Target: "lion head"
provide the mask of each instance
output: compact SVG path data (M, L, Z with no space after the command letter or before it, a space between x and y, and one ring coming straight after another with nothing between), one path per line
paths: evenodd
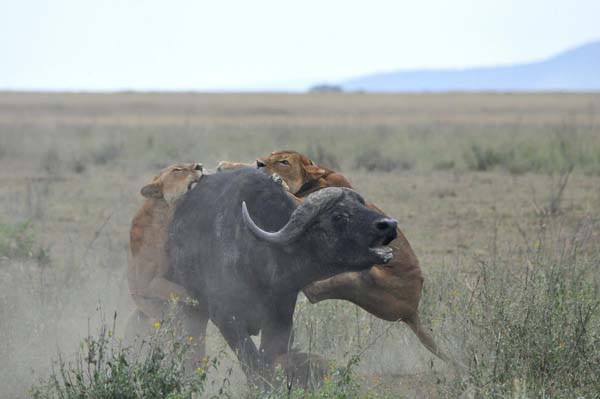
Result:
M279 175L287 184L291 193L295 194L299 192L303 185L310 181L317 180L324 176L330 171L313 163L307 156L294 151L276 151L265 157L258 158L256 162L257 167L270 175L275 174Z
M202 176L203 166L198 163L178 163L169 166L161 170L158 175L154 177L152 181L141 189L141 194L147 198L164 199L169 205L173 204L192 188L194 184L199 182Z

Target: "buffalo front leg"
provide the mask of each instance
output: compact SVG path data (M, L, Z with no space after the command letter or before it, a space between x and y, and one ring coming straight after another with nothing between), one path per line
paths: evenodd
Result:
M265 372L268 373L264 376L270 379L270 373L277 358L287 353L292 344L291 339L292 326L293 326L291 319L289 322L270 322L261 329L261 343L260 347L261 359L264 363Z
M232 350L236 355L247 378L249 383L256 385L260 385L260 365L261 365L259 352L248 333L248 329L246 324L238 319L234 316L219 318L211 318Z

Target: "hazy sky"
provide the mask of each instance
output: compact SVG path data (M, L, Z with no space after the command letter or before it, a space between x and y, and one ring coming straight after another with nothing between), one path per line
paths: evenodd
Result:
M600 39L600 0L533 0L359 1L209 0L123 0L119 1L97 0L0 0L0 89L62 89L77 90L160 89L165 90L298 89L319 81L334 81L367 73L412 68L456 67L512 63L539 59L588 41Z

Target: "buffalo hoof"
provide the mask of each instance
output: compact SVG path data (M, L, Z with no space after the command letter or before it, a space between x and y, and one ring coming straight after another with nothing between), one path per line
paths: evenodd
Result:
M276 358L274 364L276 369L283 374L285 383L297 388L308 389L316 389L321 385L330 370L330 364L325 358L319 355L300 352L290 352Z

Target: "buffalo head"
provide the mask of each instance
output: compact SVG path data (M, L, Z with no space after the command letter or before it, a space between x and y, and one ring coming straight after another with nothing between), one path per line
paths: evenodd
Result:
M374 264L389 262L393 257L391 248L385 246L396 238L397 220L385 217L367 208L363 198L351 189L334 187L322 189L310 195L295 209L286 225L276 232L267 232L256 225L249 214L245 202L241 205L244 223L257 238L275 245L301 249L307 253L315 253L323 263L339 270L358 270L367 268Z

